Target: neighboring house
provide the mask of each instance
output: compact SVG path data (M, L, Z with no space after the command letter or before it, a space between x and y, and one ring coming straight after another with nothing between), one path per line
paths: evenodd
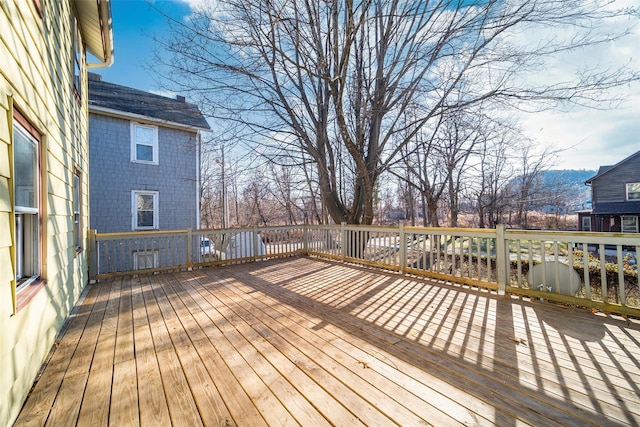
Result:
M185 102L184 97L170 98L102 81L99 75L89 74L90 197L90 227L99 233L200 228L199 200L200 178L200 132L209 130L208 123L196 106Z
M592 192L592 210L578 212L580 230L585 231L639 233L640 203L640 150L615 165L611 166L602 166L594 177L587 180L585 184L591 186Z
M88 216L88 132L87 67L107 67L113 59L110 0L1 0L0 5L0 364L0 426L11 425L17 416L37 374L88 280L87 256ZM87 64L87 51L93 55L92 64Z

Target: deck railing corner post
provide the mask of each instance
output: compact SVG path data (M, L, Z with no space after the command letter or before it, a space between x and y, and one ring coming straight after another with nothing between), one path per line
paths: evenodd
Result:
M192 252L193 238L193 227L188 227L186 231L186 243L185 241L186 249L186 260L187 270L190 271L193 269L193 256ZM198 247L200 246L200 242L198 242Z
M97 268L98 264L97 247L97 238L95 229L90 229L88 235L88 271L89 279L90 283L94 283L96 279L98 273Z

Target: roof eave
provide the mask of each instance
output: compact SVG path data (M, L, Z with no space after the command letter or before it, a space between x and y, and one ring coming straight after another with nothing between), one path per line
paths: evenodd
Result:
M625 163L633 158L637 157L635 156L640 156L640 151L637 151L614 165L610 166L603 166L600 168L605 167L609 168L603 171L598 171L598 173L593 177L589 179L584 184L588 185L592 184L594 180L598 179L612 170Z
M113 36L111 6L111 0L75 0L75 5L82 34L87 49L99 62L91 63L87 63L87 68L101 68L110 66L113 62L114 57L113 46Z
M117 110L110 108L93 105L89 104L89 111L91 113L100 114L113 117L128 119L132 119L162 125L168 127L191 131L192 132L209 132L211 129L162 119L140 114Z

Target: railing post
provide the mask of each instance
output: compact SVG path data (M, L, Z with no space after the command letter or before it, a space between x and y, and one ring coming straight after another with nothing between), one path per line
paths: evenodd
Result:
M504 224L496 224L496 270L498 286L498 295L505 295L506 291L507 275L509 268L509 258L506 250L505 229Z
M98 273L98 259L97 252L96 229L90 229L88 235L88 271L89 279L90 283L95 283L95 279Z
M308 255L308 246L309 248L308 242L309 238L308 237L308 224L304 224L303 227L303 237L302 235L303 241L303 253L305 256Z
M257 257L258 247L258 230L257 225L254 225L253 230L253 262L257 262L258 256Z
M346 223L343 221L340 226L341 232L341 251L342 261L345 262L346 258L347 250L346 246L347 244Z
M190 271L193 269L193 255L192 251L193 247L193 228L188 226L186 236L186 258L187 270ZM198 249L200 246L201 242L198 242Z
M407 258L406 249L407 244L404 227L404 223L401 222L399 225L399 254L400 258L399 263L399 270L401 274L404 274L405 272Z

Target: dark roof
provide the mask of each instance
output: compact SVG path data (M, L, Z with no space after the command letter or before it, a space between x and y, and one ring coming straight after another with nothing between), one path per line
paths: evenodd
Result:
M624 202L601 202L596 205L591 214L597 215L610 214L640 214L640 201L626 201Z
M640 151L637 152L631 155L614 165L606 166L601 166L599 169L597 174L591 178L584 182L588 185L592 183L592 181L600 177L609 171L630 160L635 157L640 155Z
M89 94L89 106L106 108L119 111L136 114L197 128L210 129L209 125L196 105L184 102L184 98L178 99L170 98L131 88L102 81L101 76L91 73L88 80Z

